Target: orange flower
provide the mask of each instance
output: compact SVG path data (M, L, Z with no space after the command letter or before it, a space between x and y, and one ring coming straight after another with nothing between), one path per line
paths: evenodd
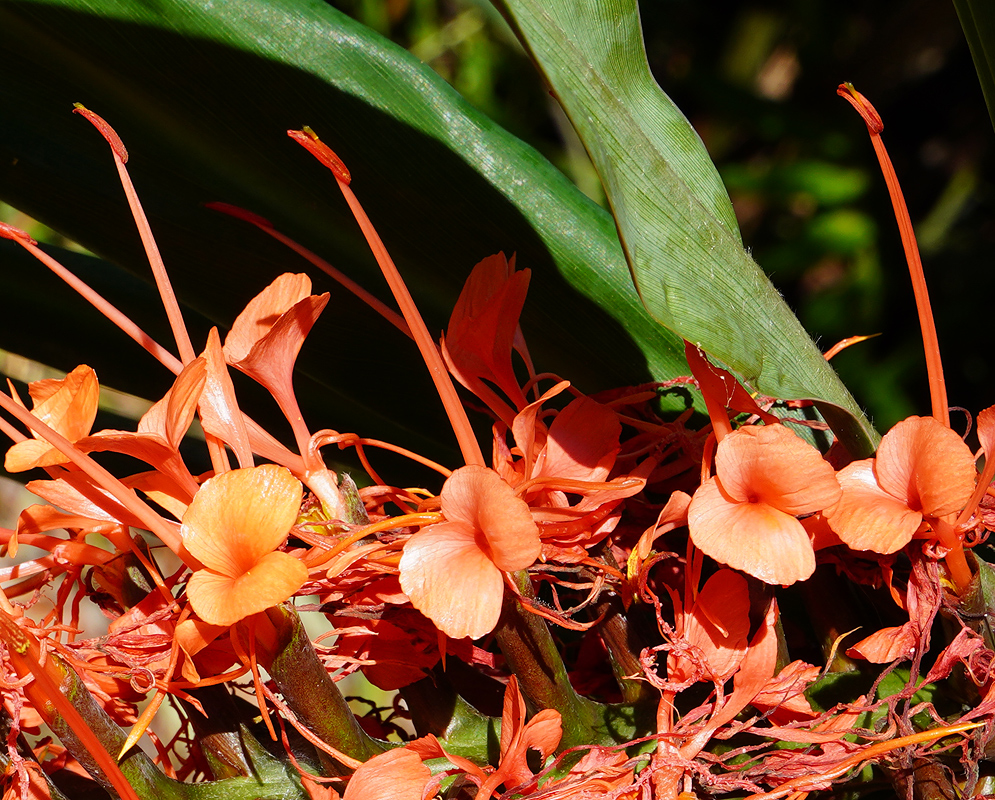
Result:
M886 554L895 552L908 544L924 521L931 522L960 511L968 502L974 490L977 474L970 449L955 432L932 417L913 416L896 424L883 438L875 458L854 462L839 472L838 477L843 490L842 500L825 515L833 530L850 548Z
M399 567L401 587L416 608L431 619L442 632L455 639L466 637L477 638L493 630L499 618L504 590L502 573L525 569L534 563L541 550L538 528L526 503L515 495L513 489L492 470L472 465L457 469L446 481L441 492L441 509L447 521L425 527L406 542Z
M681 637L697 651L692 658L679 651L672 651L668 658L668 679L674 682L697 680L702 672L707 679L723 683L738 670L746 653L750 626L749 587L745 578L729 569L721 569L712 575L698 593L690 610L681 615Z
M716 475L705 481L695 493L688 509L689 534L695 546L714 559L769 583L786 585L808 578L816 568L812 541L797 517L832 507L842 494L832 468L815 449L780 424L740 428L724 437L717 446L715 459Z
M497 787L503 784L510 789L517 787L525 792L534 785L535 775L526 760L530 750L538 751L542 765L559 745L562 738L562 721L560 713L553 709L543 709L526 722L526 704L519 689L517 677L510 675L504 698L500 742L500 764L481 786L477 795L478 800L489 800Z
M516 271L514 255L509 261L501 252L483 260L474 267L454 307L446 334L441 343L442 353L450 370L459 382L485 402L497 416L510 425L514 412L487 384L493 384L501 390L518 410L528 403L519 385L512 364L512 349L517 350L532 370L519 323L530 279L530 270Z
M32 413L71 442L75 442L88 435L96 416L99 390L96 375L93 369L81 364L62 380L43 380L32 382L29 386L29 393L34 403ZM9 472L20 472L33 468L68 463L70 459L35 433L35 437L15 443L7 452L4 467Z
M181 532L186 549L206 567L194 573L187 585L187 594L194 611L207 623L226 626L287 600L307 581L307 569L302 562L290 555L276 550L284 541L297 518L303 494L302 485L284 468L273 465L263 466L234 470L211 478L204 483L183 516Z

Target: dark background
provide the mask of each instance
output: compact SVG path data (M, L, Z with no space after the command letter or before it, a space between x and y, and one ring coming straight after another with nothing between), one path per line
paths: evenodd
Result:
M697 128L729 187L748 247L825 350L844 336L882 334L841 354L833 364L882 432L907 414L929 413L928 389L913 297L892 209L862 120L835 92L839 82L850 81L874 103L885 121L884 137L902 184L921 246L944 358L950 403L975 413L995 401L988 347L988 284L993 240L991 170L993 131L968 48L952 4L944 0L863 3L806 0L778 3L653 0L640 3L649 60L656 77ZM532 67L492 7L467 0L335 0L333 4L416 52L483 111L546 154L593 197L601 190L581 148Z

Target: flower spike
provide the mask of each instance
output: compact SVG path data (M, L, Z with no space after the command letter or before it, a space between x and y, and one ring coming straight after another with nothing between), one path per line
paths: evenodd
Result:
M932 404L932 415L940 422L949 427L949 410L937 336L921 260L912 224L896 173L881 137L884 126L880 116L868 100L848 82L838 86L837 94L847 100L860 114L865 122L889 191L908 263L916 301L924 345Z

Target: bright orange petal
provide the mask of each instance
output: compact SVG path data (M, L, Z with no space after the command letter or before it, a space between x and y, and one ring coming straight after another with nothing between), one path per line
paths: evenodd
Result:
M838 473L838 478L843 490L842 498L836 506L826 512L825 516L831 528L847 546L854 550L864 550L885 554L895 552L905 546L912 538L922 521L922 513L909 509L905 502L893 496L879 487L876 479L873 458L852 463Z
M5 456L4 463L5 470L12 473L22 472L33 468L51 466L68 462L68 458L44 440L29 438L16 443L9 448Z
M96 417L99 389L96 375L93 369L85 365L80 365L60 381L41 381L44 387L29 386L29 392L35 401L32 413L72 442L88 434Z
M80 365L63 379L48 379L29 383L29 392L34 402L32 414L74 443L88 434L94 422L97 410L99 388L95 372L88 366ZM52 466L67 463L69 459L43 439L34 434L35 438L27 439L13 445L5 456L5 469L10 472L19 472L38 467Z
M358 768L348 783L343 800L421 800L426 786L431 778L431 772L418 755L407 748L399 748L373 757Z
M267 334L279 318L296 304L311 294L311 281L307 275L286 273L281 275L252 300L237 317L225 341L224 350L227 359L232 363L238 362L246 357L255 344Z
M992 406L980 412L977 417L977 434L981 445L986 455L986 458L991 458L995 452L995 406Z
M688 509L689 534L694 544L707 555L722 563L745 572L767 583L787 585L810 577L815 567L814 551L807 533L796 518L764 503L737 502L720 490L715 477L704 483L695 493Z
M862 658L872 663L889 663L908 656L913 652L916 646L917 640L913 627L909 622L902 626L884 628L865 638L852 647L848 648L847 655Z
M607 407L587 397L582 397L574 400L557 415L549 428L541 474L563 478L599 482L605 480L614 464L619 445L621 426L615 413Z
M533 564L541 552L541 543L537 526L526 503L515 495L514 490L492 469L471 465L457 470L446 480L441 493L441 510L448 520L460 522L465 528L482 532L491 558L498 569L510 572L527 568Z
M246 573L234 578L205 569L194 572L187 585L187 595L194 610L200 618L209 624L223 626L232 624L252 614L263 611L288 599L304 584L308 576L308 570L301 561L286 553L277 551L265 554Z
M709 578L699 593L685 623L684 637L702 650L715 676L723 680L732 675L739 666L745 653L750 629L749 610L749 589L746 579L731 570L722 569Z
M183 517L181 532L186 549L208 568L231 578L236 578L247 572L266 554L274 550L283 543L297 518L303 493L301 484L287 469L273 465L263 465L258 467L234 470L211 478L202 485Z
M792 516L812 513L833 505L838 501L841 491L832 468L817 450L781 424L742 427L722 440L716 450L716 472L727 495L738 500L764 503Z
M879 486L888 493L905 502L909 508L929 516L942 516L959 511L965 506L974 490L977 474L971 451L956 433L932 417L910 417L895 425L883 438L876 456L875 469Z
M468 278L453 310L443 344L444 352L455 378L474 393L482 386L481 378L498 386L518 409L528 402L518 384L511 360L519 319L526 297L530 275L529 270L514 271L514 259L509 262L502 252L484 259L476 265Z
M501 572L475 542L474 532L463 523L448 522L429 526L412 536L405 545L399 566L401 587L416 609L431 619L440 630L452 638L479 638L494 629L500 615L504 588Z

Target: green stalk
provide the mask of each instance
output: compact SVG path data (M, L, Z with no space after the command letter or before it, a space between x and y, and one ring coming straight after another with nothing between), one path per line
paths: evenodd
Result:
M523 610L512 594L506 593L500 621L494 635L511 671L517 678L530 713L543 709L555 709L562 716L563 734L560 750L584 744L605 743L602 721L602 705L578 695L571 684L563 661L544 620L537 615ZM518 571L511 575L521 595L529 599L536 598L527 571Z
M271 662L264 665L294 714L313 733L326 743L347 756L364 762L370 758L389 749L390 745L370 737L363 730L318 656L295 610L287 604L271 608L265 613L276 628L279 645ZM337 773L341 768L332 763L326 763L326 768Z

